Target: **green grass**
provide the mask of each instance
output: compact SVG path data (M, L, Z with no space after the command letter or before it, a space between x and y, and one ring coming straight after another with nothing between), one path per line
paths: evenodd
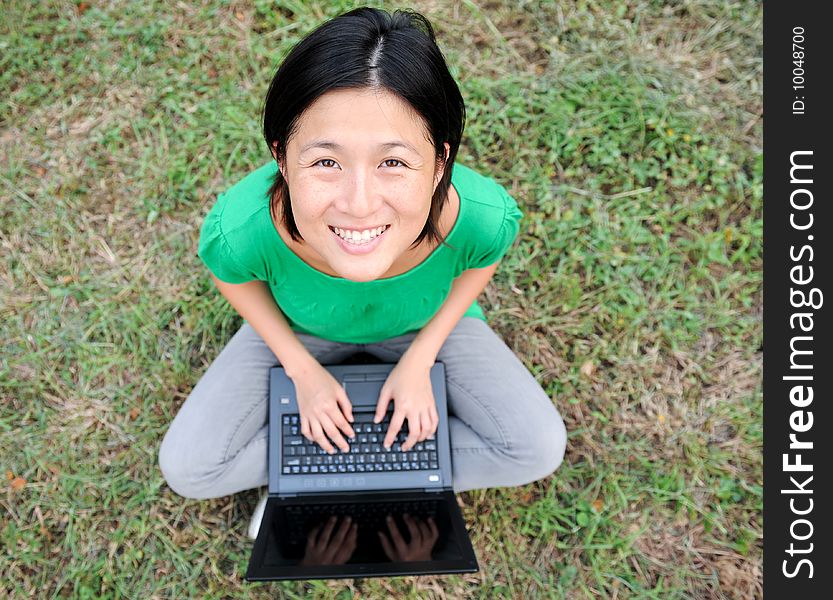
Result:
M469 120L458 160L503 182L525 211L521 234L480 301L492 325L535 374L564 417L570 434L566 461L551 478L520 488L475 491L460 496L482 570L477 575L249 585L242 580L252 543L244 536L257 491L208 501L186 501L167 488L156 462L158 445L182 401L241 321L211 284L195 252L200 223L218 193L270 158L259 133L258 109L275 68L291 45L325 18L357 5L349 2L263 2L139 3L7 2L0 30L0 447L5 472L26 481L20 490L5 479L0 529L5 595L23 598L435 597L512 598L752 598L761 596L762 519L762 301L761 6L752 1L667 3L643 0L550 2L431 1L414 6L430 18L467 103Z

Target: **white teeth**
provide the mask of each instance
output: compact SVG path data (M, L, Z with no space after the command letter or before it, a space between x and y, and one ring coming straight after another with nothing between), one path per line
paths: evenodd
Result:
M365 230L361 232L344 230L336 227L333 228L337 235L348 241L355 243L358 242L365 242L376 237L386 230L386 225L375 229Z

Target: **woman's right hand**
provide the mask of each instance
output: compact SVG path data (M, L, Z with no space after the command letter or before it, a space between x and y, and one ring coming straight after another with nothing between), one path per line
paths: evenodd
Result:
M356 436L350 424L353 420L351 404L345 390L331 374L314 360L292 378L295 388L301 423L301 432L307 439L315 442L330 454L334 454L335 450L330 440L344 452L349 452L349 445L342 435L352 439Z

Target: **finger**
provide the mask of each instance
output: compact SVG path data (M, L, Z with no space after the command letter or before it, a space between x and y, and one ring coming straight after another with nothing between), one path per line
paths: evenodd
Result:
M415 521L411 516L406 514L403 517L409 533L411 544L421 544L421 540L422 536Z
M430 531L431 537L435 542L439 535L437 526L433 517L428 517L427 521Z
M337 520L335 516L330 516L326 522L322 531L320 542L327 544L331 538L333 530L335 526Z
M422 519L418 519L417 523L420 533L422 542L425 543L431 538L431 531L429 526L427 522Z
M377 406L376 411L374 417L374 423L378 423L377 424L383 420L384 416L387 411L391 398L389 394L386 389L383 389L377 402Z
M420 426L419 415L412 416L414 417L409 416L408 420L409 434L402 446L402 451L408 451L419 441L419 437L421 433L421 428Z
M307 440L312 441L313 437L311 432L309 420L303 415L301 415L301 433Z
M346 540L346 547L350 549L350 555L355 550L357 543L357 538L358 524L354 522L351 527L348 536Z
M406 547L406 545L393 518L390 515L386 517L386 521L391 539L396 549L399 550Z
M419 441L423 441L433 432L432 426L430 412L426 411L420 415L421 428L421 432L420 436Z
M307 539L306 550L306 554L309 555L309 552L316 546L317 542L317 537L319 533L321 528L321 524L319 523L312 528L309 533Z
M343 518L338 530L337 530L333 539L333 545L338 548L342 545L345 539L351 528L352 522L352 518L348 515Z
M321 424L317 421L315 421L310 424L314 441L329 454L334 454L335 450L327 438L324 434Z
M331 418L336 426L349 438L355 438L355 433L343 414L338 407L334 407L331 411L327 413Z
M349 446L342 436L338 429L327 414L323 423L322 424L325 432L332 442L344 452L349 452Z
M439 421L438 413L435 405L432 405L430 413L431 415L431 419L432 425L431 432L429 435L429 437L435 433L436 433L438 427Z
M387 449L389 449L397 435L405 419L404 412L395 410L391 420L391 422L383 442L383 446Z
M338 394L336 399L346 420L352 423L354 419L352 412L352 406L349 398L342 387L339 394Z
M343 564L350 558L356 548L357 538L357 524L353 523L344 542L341 546L333 561L334 564Z
M381 544L384 551L388 558L392 561L396 561L397 559L395 552L393 548L385 535L382 531L378 531L377 533Z

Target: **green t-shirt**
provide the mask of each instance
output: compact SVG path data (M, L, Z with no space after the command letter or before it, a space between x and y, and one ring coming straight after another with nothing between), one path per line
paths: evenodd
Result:
M350 343L371 343L419 330L437 313L450 291L453 279L467 269L487 267L500 260L515 240L523 214L514 199L497 182L455 162L451 180L461 200L458 217L446 240L454 249L441 245L415 267L399 275L367 282L356 282L326 274L310 266L287 246L276 230L270 216L268 192L277 170L277 162L271 161L248 175L219 196L201 227L198 255L218 279L235 284L256 280L267 282L278 305L294 331L311 334L325 339ZM475 300L464 315L486 320L482 310Z

